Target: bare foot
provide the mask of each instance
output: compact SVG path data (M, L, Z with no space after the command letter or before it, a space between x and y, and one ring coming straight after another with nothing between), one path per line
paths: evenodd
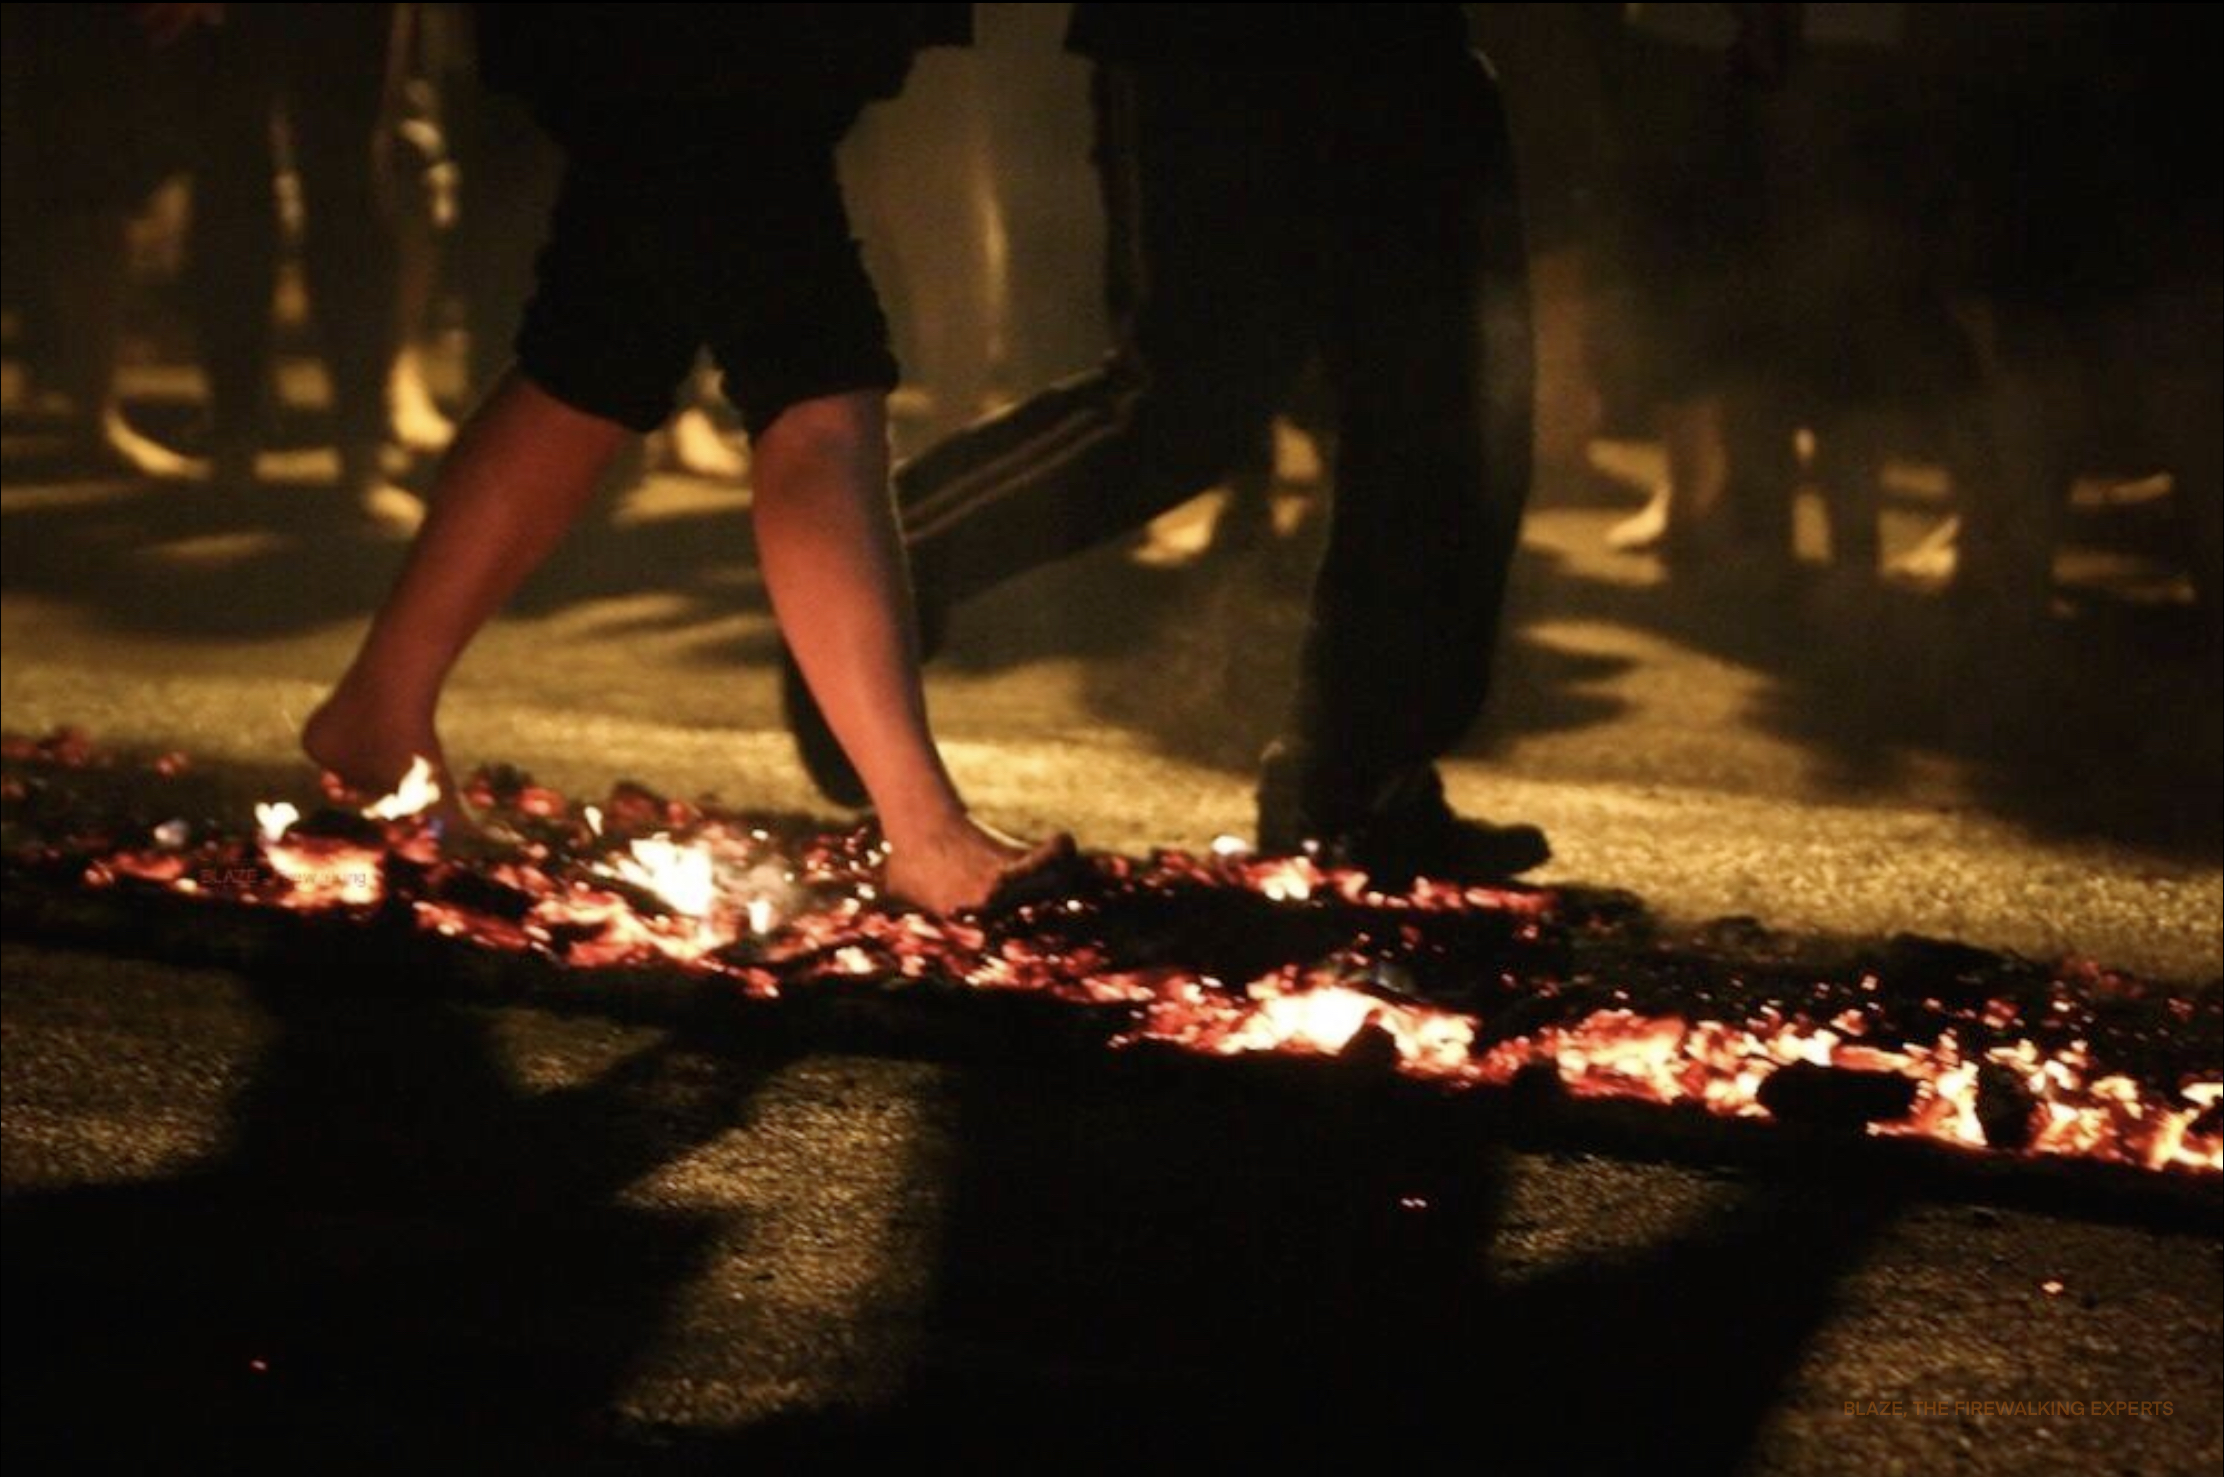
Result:
M674 469L694 476L723 481L738 481L747 474L747 457L720 430L709 414L698 406L681 410L666 428L665 449L667 461Z
M110 409L87 431L85 457L92 464L157 481L187 481L206 480L210 473L208 464L177 452L132 428L120 410Z
M382 481L354 489L351 494L356 512L369 527L380 533L396 536L413 536L427 515L423 499L405 489Z
M887 871L887 889L896 898L935 914L983 906L999 891L1073 855L1073 839L1064 833L1033 846L966 816L948 832L928 837L891 840Z
M429 391L420 362L414 351L406 351L397 360L390 381L391 424L394 440L410 452L425 455L438 455L454 440L456 426L439 408Z
M1888 571L1891 576L1921 585L1942 587L1951 584L1957 571L1961 524L1960 517L1948 517L1913 548L1891 561Z
M424 520L426 509L422 498L388 481L385 468L387 446L382 442L343 443L339 448L340 488L364 526L391 536L413 535Z
M308 718L301 737L302 750L339 786L368 802L394 794L419 758L428 762L439 795L430 808L437 815L460 816L462 811L440 741L431 726L401 724L377 705L358 697L344 684Z
M1606 534L1607 547L1622 553L1646 553L1658 550L1670 536L1672 512L1672 491L1669 484L1661 483L1654 488L1645 507L1610 526Z

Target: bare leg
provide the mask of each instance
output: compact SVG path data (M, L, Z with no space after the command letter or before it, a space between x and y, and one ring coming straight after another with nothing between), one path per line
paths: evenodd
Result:
M682 407L665 430L664 461L673 469L693 476L736 483L747 475L748 461L725 437L705 407L698 403Z
M784 633L813 692L871 794L890 848L889 885L899 896L937 912L985 901L1002 877L1040 860L1027 847L971 818L933 743L928 725L904 565L889 493L885 405L878 392L859 392L806 401L789 408L757 437L753 451L755 520L765 579Z
M414 454L435 454L444 450L454 438L455 426L441 410L430 389L422 352L414 341L398 352L390 382L394 440Z
M657 459L671 469L695 476L730 482L740 482L748 472L747 458L724 435L707 409L717 390L716 375L701 357L690 376L681 407L651 444L660 454Z
M308 722L302 742L310 756L351 786L376 794L390 790L420 753L438 766L444 795L453 795L434 721L446 675L471 639L560 541L590 499L605 469L630 435L622 426L569 407L511 371L463 427L437 479L429 514L399 577L344 679Z

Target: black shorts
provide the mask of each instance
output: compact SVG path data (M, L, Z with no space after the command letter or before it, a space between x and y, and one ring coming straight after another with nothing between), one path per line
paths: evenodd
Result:
M539 115L567 154L565 173L516 346L520 370L538 386L569 405L643 433L666 421L698 351L707 346L722 373L725 390L753 436L797 402L844 392L892 388L898 380L885 320L850 230L833 153L855 109L814 117L742 101L602 102L540 106Z

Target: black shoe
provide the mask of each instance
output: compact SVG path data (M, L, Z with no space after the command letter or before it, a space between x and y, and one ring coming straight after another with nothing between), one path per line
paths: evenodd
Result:
M828 724L785 640L781 642L782 692L785 721L803 766L820 793L831 802L853 809L866 809L871 800L862 780ZM939 601L931 601L922 590L917 597L922 660L931 659L943 645L947 624L947 612Z
M1544 864L1552 854L1545 835L1532 824L1497 825L1456 815L1445 800L1441 778L1432 765L1422 764L1400 771L1356 805L1322 801L1323 786L1301 773L1302 763L1294 748L1277 741L1264 755L1259 791L1259 849L1270 854L1292 853L1311 841L1324 865L1357 867L1379 886L1404 887L1417 877L1478 883L1504 880Z

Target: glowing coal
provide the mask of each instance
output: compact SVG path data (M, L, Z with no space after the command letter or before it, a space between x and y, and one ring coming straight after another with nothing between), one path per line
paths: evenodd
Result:
M718 897L712 852L707 845L685 845L661 836L632 840L629 855L616 858L615 873L655 893L680 914L699 919L709 916Z
M395 794L360 812L303 813L282 800L255 806L253 828L136 826L80 812L10 776L9 866L91 889L148 888L200 904L398 923L488 949L534 953L574 971L653 964L721 981L750 996L922 983L1029 994L1127 1013L1123 1042L1158 1042L1209 1055L1275 1053L1362 1058L1450 1088L1502 1088L1543 1073L1573 1098L1629 1100L1741 1119L1797 1118L1992 1155L2093 1160L2203 1177L2224 1168L2224 1078L2215 1060L2221 1009L2216 994L2174 995L2078 961L2052 972L1959 946L1923 945L1868 968L1805 975L1795 966L1702 970L1669 951L1589 942L1606 926L1567 895L1422 880L1393 893L1309 857L1260 857L1225 837L1206 856L1101 857L1066 890L987 917L933 918L891 910L877 891L880 854L868 833L822 836L621 786L600 804L579 806L509 770L476 776L463 793L504 842L442 845L438 787L421 762ZM58 772L113 764L80 737L76 742L7 740L9 760ZM140 790L183 772L175 765L130 777Z

